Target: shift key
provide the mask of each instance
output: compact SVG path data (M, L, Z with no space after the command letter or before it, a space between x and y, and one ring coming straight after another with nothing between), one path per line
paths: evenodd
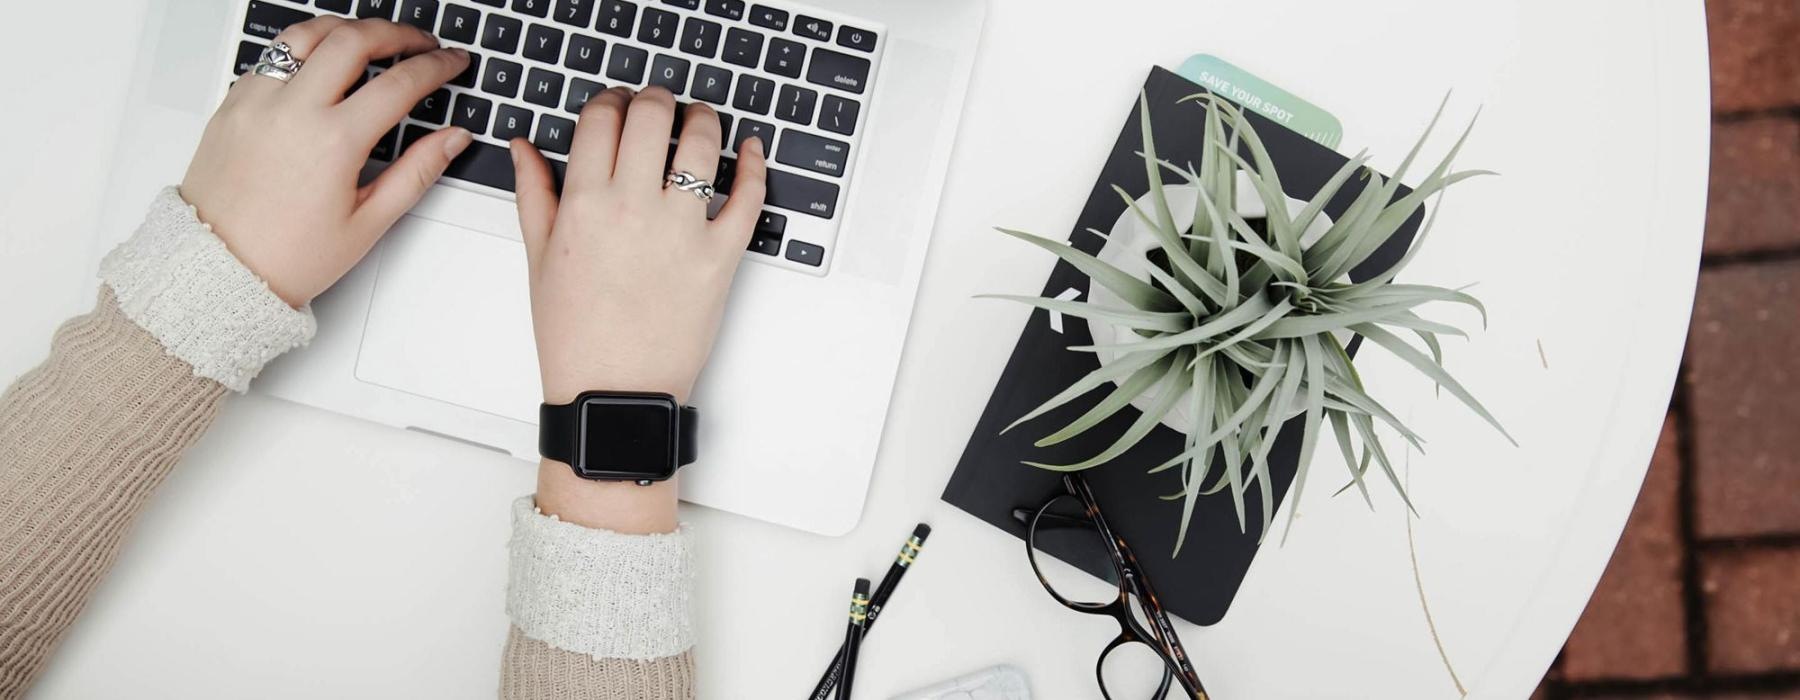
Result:
M828 219L833 218L839 193L838 185L781 170L768 169L765 204Z
M842 176L846 167L849 148L848 143L788 129L783 136L776 157L777 162L833 176Z

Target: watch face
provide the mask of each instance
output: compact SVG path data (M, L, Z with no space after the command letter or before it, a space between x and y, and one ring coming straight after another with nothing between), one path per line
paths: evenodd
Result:
M678 408L672 398L652 396L633 397L615 396L584 396L581 408L581 436L576 467L584 477L606 479L665 479L673 475L677 464L676 433Z

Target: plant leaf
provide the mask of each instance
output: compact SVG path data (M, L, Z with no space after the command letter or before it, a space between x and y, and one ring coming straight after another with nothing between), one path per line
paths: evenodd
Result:
M1103 384L1125 377L1167 355L1168 351L1156 352L1132 353L1116 357L1112 363L1105 364L1090 372L1033 410L1001 430L1001 434L1063 405Z
M1354 331L1369 339L1410 364L1460 400L1497 430L1514 446L1518 445L1517 441L1507 432L1479 401L1474 398L1467 390L1440 366L1396 336L1377 326L1370 324L1359 324L1351 327Z
M1157 397L1113 444L1095 456L1074 464L1058 465L1027 461L1027 465L1052 471L1063 472L1079 471L1109 462L1127 451L1159 424L1162 418L1166 416L1180 396L1181 392L1169 391ZM1182 372L1187 359L1184 352L1180 352L1160 381L1170 383Z
M1137 309L1154 311L1174 311L1177 307L1177 300L1167 293L1114 266L1065 243L1014 230L995 227L999 232L1030 243L1053 253L1060 259L1068 263L1083 274L1111 291Z
M1264 296L1258 295L1246 299L1241 305L1215 316L1198 326L1179 332L1142 341L1104 346L1097 345L1071 346L1069 350L1094 352L1114 350L1128 352L1136 352L1193 345L1232 330L1255 320L1274 306Z
M1135 329L1173 333L1192 328L1192 316L1184 312L1162 312L1112 308L1090 303L1022 295L1010 295L997 294L976 296L980 298L1013 301L1049 311L1086 319L1103 321Z
M1035 446L1040 448L1058 444L1083 433L1113 415L1151 387L1168 371L1168 365L1174 357L1166 357L1157 362L1138 370L1123 382L1119 384L1101 401L1063 428L1037 441Z

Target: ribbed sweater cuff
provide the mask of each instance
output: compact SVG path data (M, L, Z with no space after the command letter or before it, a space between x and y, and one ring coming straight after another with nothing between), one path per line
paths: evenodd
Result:
M690 615L694 574L691 535L685 525L669 534L631 535L579 526L539 512L530 495L514 501L507 611L514 624L527 636L557 648L597 658L646 660L672 656L688 650L693 644Z
M101 279L113 290L122 313L157 339L169 353L193 366L195 375L212 379L234 391L243 392L265 364L286 351L309 342L317 327L310 308L293 309L272 292L264 281L242 264L171 186L158 193L143 223L132 237L113 250L101 263Z

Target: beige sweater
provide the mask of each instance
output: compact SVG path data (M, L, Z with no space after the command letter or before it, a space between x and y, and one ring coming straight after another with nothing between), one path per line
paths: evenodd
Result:
M246 383L268 359L296 343L282 328L312 329L309 312L301 319L272 306L245 312L256 323L218 324L182 302L222 293L214 278L254 280L243 267L218 259L224 249L170 191L163 193L141 231L107 261L106 283L93 310L68 322L55 334L47 361L18 379L0 398L0 700L22 697L116 558L138 513L188 449L209 428L234 384ZM686 627L685 538L685 534L640 538L579 528L515 507L512 581L508 609L515 620L501 660L501 698L693 698L693 665ZM611 594L660 600L648 608L631 599L571 610L533 589L582 585L597 598ZM241 284L223 307L269 291L264 287ZM658 630L652 639L613 631ZM572 572L591 580L568 581Z

